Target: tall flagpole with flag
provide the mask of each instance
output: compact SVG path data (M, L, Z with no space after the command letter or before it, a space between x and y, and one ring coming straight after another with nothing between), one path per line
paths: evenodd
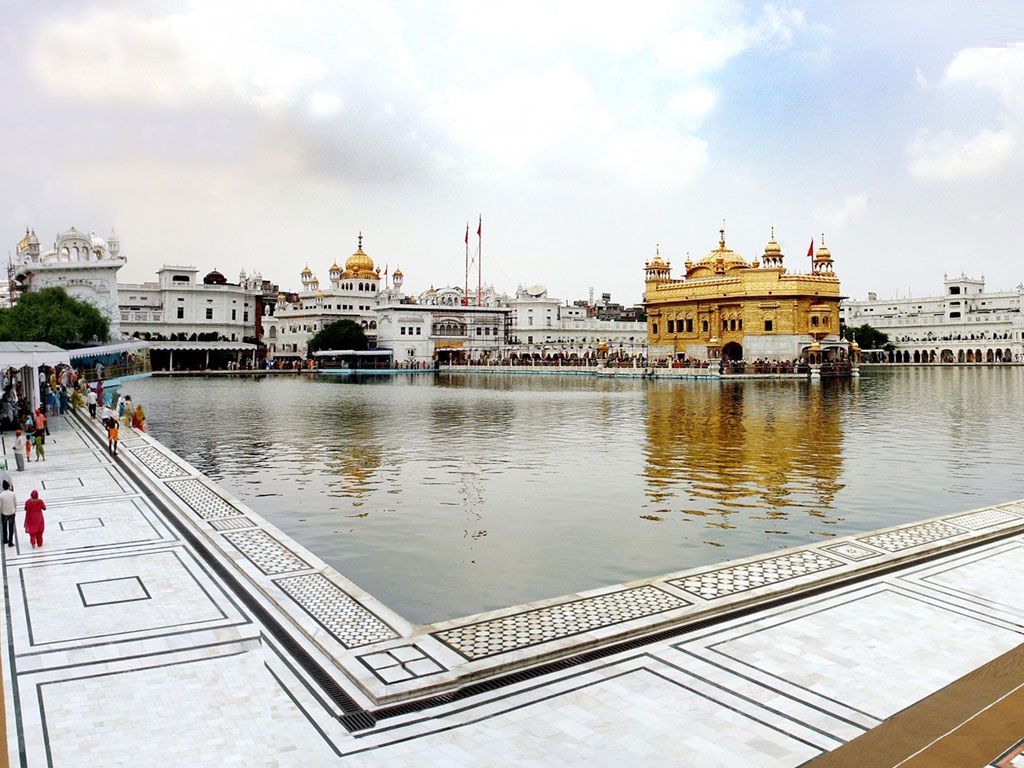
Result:
M464 290L463 305L468 305L468 284L469 262L469 250L468 245L469 229L469 225L467 221L465 237L465 262L464 285Z
M477 233L478 237L478 253L477 257L478 271L478 281L477 306L482 306L482 297L481 299L482 286L482 214L479 214L478 229Z

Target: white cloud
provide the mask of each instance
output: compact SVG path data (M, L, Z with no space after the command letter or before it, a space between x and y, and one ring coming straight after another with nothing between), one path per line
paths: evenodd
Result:
M1013 132L1008 129L995 131L984 128L972 137L966 138L947 131L934 135L925 132L912 139L908 149L911 176L923 181L948 181L981 177L992 173L1011 158L1016 144Z
M30 50L31 68L39 84L56 96L98 104L125 104L171 109L227 103L252 107L272 114L302 104L333 74L349 82L371 75L375 86L394 87L416 81L415 65L401 43L402 23L385 3L354 2L325 5L294 0L286 5L256 2L243 4L225 0L202 0L178 12L148 17L95 8L40 26ZM310 108L326 106L317 96ZM300 16L304 19L299 32L294 22Z
M446 123L453 134L486 153L490 160L510 168L518 167L531 157L554 146L582 138L609 120L599 107L589 82L564 60L537 75L522 70L478 90L454 88L434 99L435 120Z
M1024 43L1016 43L1002 47L970 48L959 51L945 71L944 80L945 84L968 84L992 90L998 95L1005 108L1020 112L1024 106Z
M831 203L818 207L814 211L814 218L821 223L827 230L840 229L854 221L870 206L870 196L866 193L858 193L845 196L841 201Z
M685 127L694 128L713 110L718 100L717 92L708 86L694 85L674 94L669 98L668 105L669 113Z

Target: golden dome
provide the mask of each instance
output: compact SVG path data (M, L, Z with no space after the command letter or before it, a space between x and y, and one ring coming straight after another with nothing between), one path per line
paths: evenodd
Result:
M765 256L777 256L781 255L781 247L774 238L773 235L765 248Z
M829 249L823 244L822 244L817 251L815 259L831 259L831 254Z
M731 250L725 247L724 228L720 232L720 239L718 248L710 252L700 260L699 264L713 266L721 260L726 268L734 266L748 266L747 262L738 254Z
M324 294L322 290L317 290L315 295L317 296L315 297L321 298L325 295Z
M335 262L330 268L329 272L339 272L341 271L341 267Z
M396 269L393 274L396 277L400 277L404 275L400 269Z
M345 264L345 273L358 277L374 277L374 264L371 258L362 251L362 233L359 234L357 251L350 256Z
M304 275L313 275L312 270L308 267L308 263L305 268L302 270L301 274Z
M287 299L286 298L285 294L281 293L279 293L277 297L278 302L279 301L284 301Z

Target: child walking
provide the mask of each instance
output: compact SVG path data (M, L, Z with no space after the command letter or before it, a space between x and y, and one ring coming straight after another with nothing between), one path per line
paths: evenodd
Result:
M108 449L112 456L117 456L118 434L118 420L114 417L109 417L107 421L108 433Z
M45 461L45 453L44 434L37 432L33 437L36 453L36 462L41 460Z

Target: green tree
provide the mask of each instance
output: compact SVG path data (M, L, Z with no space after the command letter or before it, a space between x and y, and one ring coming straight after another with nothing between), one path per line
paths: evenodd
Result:
M88 302L71 297L61 286L23 293L14 307L0 309L0 341L24 341L47 342L63 348L72 348L109 341L109 322L97 308Z
M323 350L355 350L359 351L368 349L368 341L362 327L356 322L349 320L340 320L326 326L311 337L307 345L309 354Z
M849 341L854 341L863 349L885 349L889 343L889 338L887 334L867 324L856 327L845 327L843 331L843 337Z

